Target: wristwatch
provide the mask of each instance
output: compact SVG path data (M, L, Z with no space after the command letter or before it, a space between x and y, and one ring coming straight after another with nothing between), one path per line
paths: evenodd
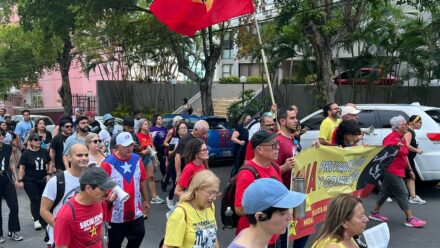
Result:
M16 181L20 182L23 182L23 179L19 179Z

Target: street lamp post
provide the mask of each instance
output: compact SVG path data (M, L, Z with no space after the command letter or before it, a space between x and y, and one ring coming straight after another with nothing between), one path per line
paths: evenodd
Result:
M171 79L171 83L173 86L173 106L174 110L176 109L175 102L176 102L175 97L176 99L175 90L175 85L177 84L177 80L178 79L175 78Z
M244 106L244 84L246 83L247 79L247 77L246 76L242 76L239 78L241 85L242 83L242 89L241 96L242 94L243 108Z

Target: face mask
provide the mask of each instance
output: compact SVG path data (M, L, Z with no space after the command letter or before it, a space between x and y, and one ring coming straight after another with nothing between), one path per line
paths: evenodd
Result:
M110 126L106 126L108 131L110 134L113 133L114 127L113 125L108 125Z

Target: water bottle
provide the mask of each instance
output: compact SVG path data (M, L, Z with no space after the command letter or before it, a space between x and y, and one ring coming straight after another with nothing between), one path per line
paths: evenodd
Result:
M293 178L292 179L292 190L301 193L305 193L305 178L301 177L295 177ZM295 208L294 209L295 217L298 218L302 218L306 217L306 201L303 201L300 205Z
M231 207L229 206L228 206L225 211L225 220L223 229L226 228L230 229L233 228L234 222L233 217L234 213Z

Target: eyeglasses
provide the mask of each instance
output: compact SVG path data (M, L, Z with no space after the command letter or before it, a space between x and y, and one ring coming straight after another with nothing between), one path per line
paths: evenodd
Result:
M273 150L279 149L279 142L277 141L273 142L272 144L260 145L258 146L271 146Z
M222 196L222 192L209 192L205 190L201 189L203 192L204 190L204 192L209 194L209 198L213 199L211 198L217 199L221 197Z
M41 141L41 139L39 138L36 138L32 139L32 141Z
M0 137L4 137L4 135L0 133Z
M65 125L62 127L67 128L72 128L74 126L70 125Z
M206 148L199 150L199 152L208 152L208 149Z
M89 142L97 144L102 142L103 141L99 139L97 140L92 140Z
M270 123L272 124L266 124L263 126L269 127L273 127L277 124L273 123Z

